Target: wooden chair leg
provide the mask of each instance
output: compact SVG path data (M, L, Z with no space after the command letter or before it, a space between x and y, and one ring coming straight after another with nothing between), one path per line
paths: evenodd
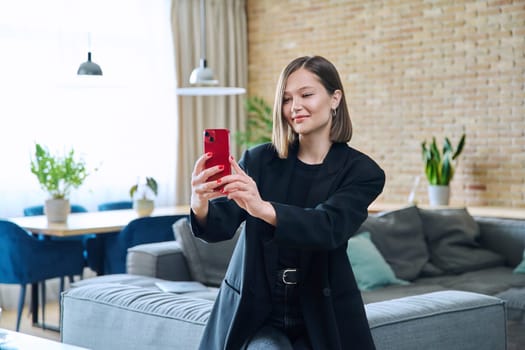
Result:
M19 332L21 320L21 316L23 311L25 300L26 290L26 286L27 285L23 284L21 286L19 298L17 316L16 327L16 331Z

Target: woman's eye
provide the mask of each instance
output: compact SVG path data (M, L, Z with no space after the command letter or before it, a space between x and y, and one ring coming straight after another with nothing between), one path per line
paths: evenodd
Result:
M308 97L313 95L313 93L306 93L301 96L305 97Z
M291 99L289 98L284 98L283 100L283 104L288 104L286 103L290 102Z

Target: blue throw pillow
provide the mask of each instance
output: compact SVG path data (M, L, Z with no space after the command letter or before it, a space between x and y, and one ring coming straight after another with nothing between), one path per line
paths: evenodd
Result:
M409 283L396 277L393 271L371 240L369 232L363 232L349 239L347 250L347 254L351 263L353 270L359 289L363 291L371 290L392 284L400 284L405 285Z
M524 249L523 255L523 259L519 265L512 271L515 273L525 273L525 251Z

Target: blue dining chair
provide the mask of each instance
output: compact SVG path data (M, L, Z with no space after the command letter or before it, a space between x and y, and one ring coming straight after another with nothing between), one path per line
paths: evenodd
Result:
M83 247L81 241L64 241L42 240L33 236L27 231L12 222L0 219L0 284L19 284L21 288L18 304L16 327L16 331L19 331L22 311L23 311L27 284L40 284L42 288L42 321L45 329L45 288L44 281L53 278L76 275L80 275L84 267L82 256ZM60 292L64 291L61 285Z
M33 206L27 207L23 209L24 215L25 216L31 216L44 215L44 206L42 205L35 205L37 206ZM71 208L71 212L74 213L83 212L87 212L86 208L80 205L75 204L71 204L70 206Z
M95 235L86 239L85 244L87 255L87 265L89 268L97 273L97 275L104 275L104 253L105 238L107 234L102 235ZM124 201L116 201L100 203L97 207L98 211L120 210L127 209L132 209L133 205L132 201Z
M78 241L82 242L83 250L81 254L85 262L85 266L88 266L88 252L86 248L87 240L95 235L77 235L79 236L63 237L49 237L49 239L54 240L71 240ZM44 205L35 205L23 209L24 216L29 216L44 215ZM85 207L77 204L71 204L71 213L83 213L88 211ZM70 281L73 282L73 277L69 276ZM64 284L63 279L61 279L61 284ZM82 279L83 273L80 274Z
M128 209L132 209L133 207L133 202L131 201L115 201L113 202L107 202L99 204L97 207L99 211L116 210Z
M104 273L109 274L126 273L126 261L127 249L140 244L166 241L170 241L175 239L172 226L177 220L188 215L169 215L167 216L155 216L138 218L132 221L118 233L112 233L104 235Z

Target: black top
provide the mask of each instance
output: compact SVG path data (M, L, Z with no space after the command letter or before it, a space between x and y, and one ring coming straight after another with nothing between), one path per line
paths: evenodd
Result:
M315 185L315 179L322 164L317 164L313 165L307 164L297 159L295 168L293 169L292 180L288 189L286 204L300 207L304 207L311 187ZM295 268L299 266L299 250L293 248L280 246L278 253L278 265L279 269L290 268Z

